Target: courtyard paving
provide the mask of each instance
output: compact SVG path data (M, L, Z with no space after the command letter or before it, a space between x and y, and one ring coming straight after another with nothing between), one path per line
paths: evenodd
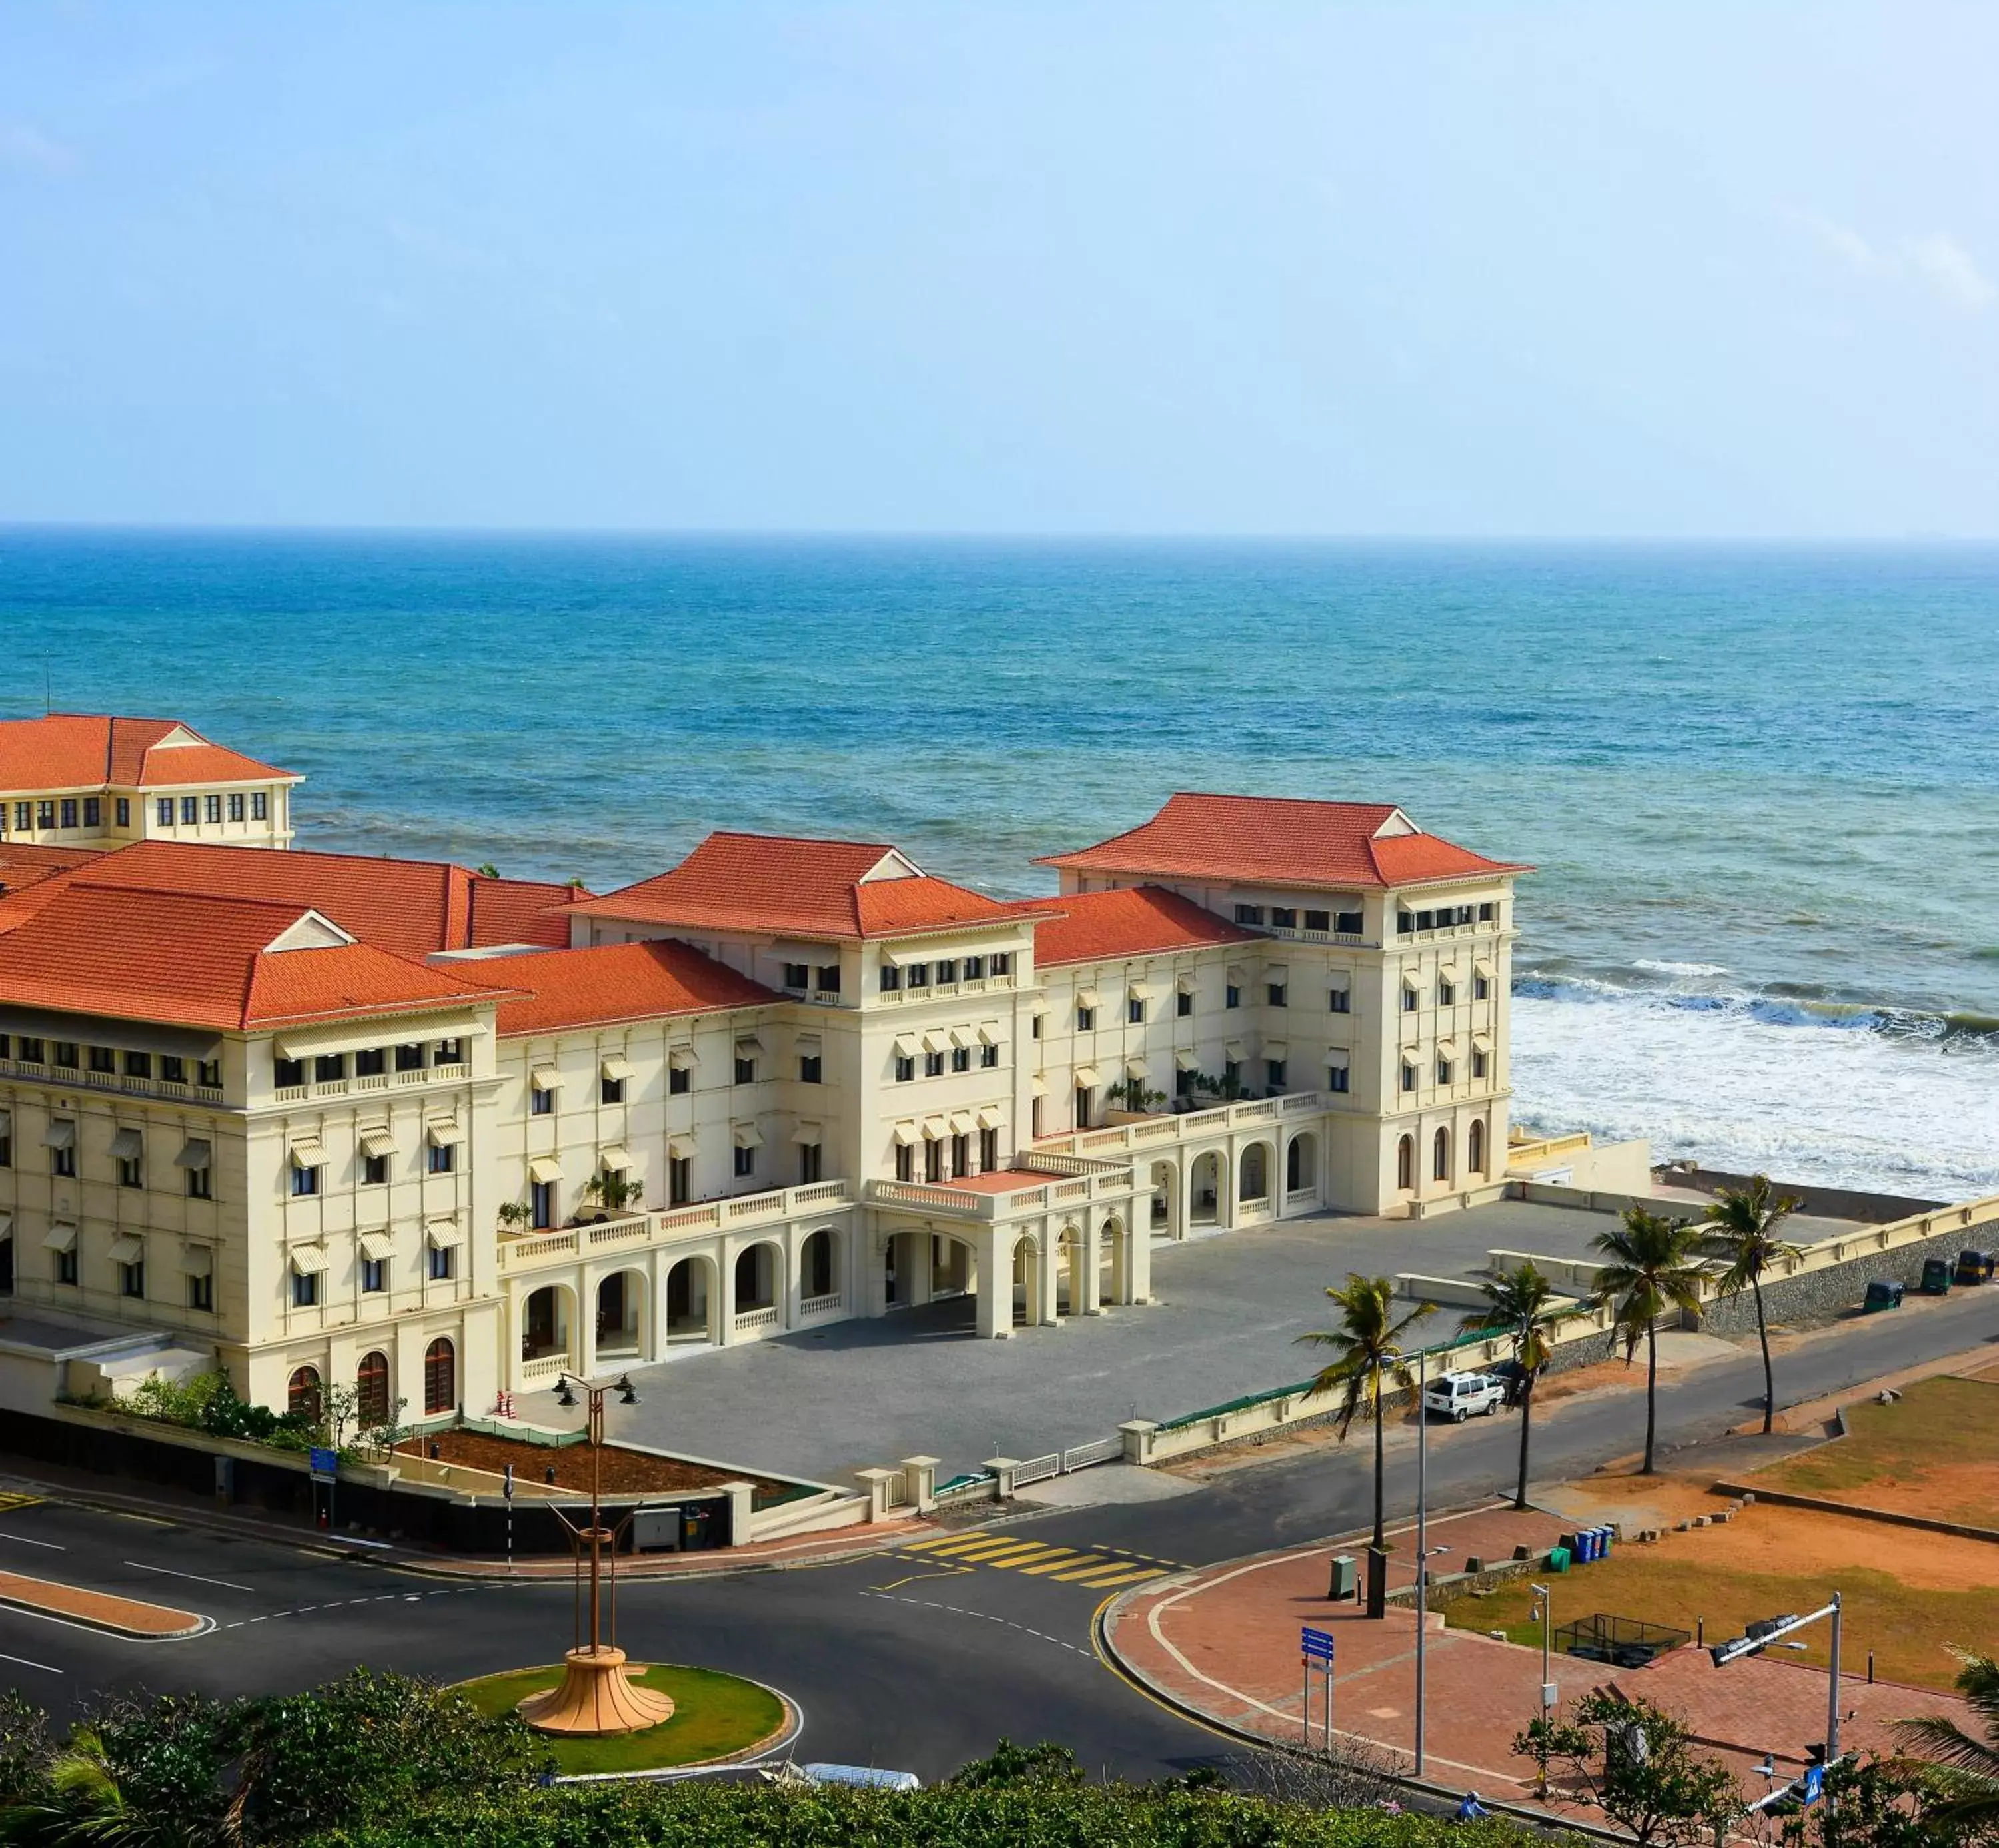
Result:
M1323 1289L1353 1272L1472 1276L1492 1248L1580 1258L1613 1218L1570 1209L1504 1202L1419 1223L1326 1215L1153 1248L1154 1304L1017 1331L1009 1341L979 1340L966 1298L722 1350L696 1349L636 1374L643 1402L635 1408L610 1407L611 1435L685 1455L821 1481L847 1481L854 1469L920 1454L941 1457L940 1479L998 1455L1027 1458L1114 1434L1121 1422L1138 1417L1162 1421L1308 1376L1316 1361L1295 1338L1328 1324ZM573 1424L546 1393L521 1396L521 1416L540 1425ZM1433 1324L1440 1335L1455 1329L1455 1314L1443 1311Z

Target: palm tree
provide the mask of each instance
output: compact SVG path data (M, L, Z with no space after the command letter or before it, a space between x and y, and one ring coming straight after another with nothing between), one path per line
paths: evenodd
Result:
M1897 1736L1937 1765L1943 1805L1931 1815L1963 1826L1968 1837L1999 1827L1999 1662L1992 1655L1961 1653L1964 1666L1956 1679L1956 1685L1985 1726L1982 1739L1944 1715L1923 1716L1896 1722Z
M1504 1335L1510 1341L1514 1359L1523 1370L1520 1431L1516 1509L1527 1509L1532 1396L1537 1374L1550 1357L1550 1334L1568 1307L1531 1260L1523 1260L1516 1268L1481 1282L1488 1306L1461 1317L1460 1332Z
M1669 1306L1697 1311L1703 1272L1698 1259L1699 1234L1689 1220L1659 1216L1636 1205L1624 1210L1620 1228L1599 1234L1591 1244L1608 1260L1597 1270L1594 1300L1612 1312L1614 1329L1623 1337L1627 1366L1642 1337L1648 1353L1646 1435L1641 1474L1654 1471L1657 1362L1656 1320Z
M1724 1295L1736 1296L1746 1286L1753 1294L1765 1379L1764 1434L1772 1432L1774 1417L1773 1373L1761 1281L1765 1271L1775 1262L1793 1261L1802 1256L1801 1248L1777 1237L1778 1227L1803 1204L1797 1197L1773 1197L1769 1177L1758 1173L1743 1189L1718 1189L1716 1201L1706 1208L1701 1248L1706 1254L1727 1260L1727 1268L1717 1280L1717 1287Z
M1370 1547L1377 1558L1385 1556L1384 1382L1400 1392L1414 1389L1415 1379L1400 1341L1408 1328L1435 1313L1436 1304L1420 1302L1398 1321L1394 1317L1394 1286L1389 1278L1370 1279L1351 1272L1344 1288L1326 1287L1325 1293L1340 1312L1338 1327L1299 1336L1300 1342L1333 1348L1338 1356L1315 1375L1307 1396L1339 1390L1342 1398L1335 1422L1338 1438L1346 1440L1354 1418L1363 1407L1370 1408L1374 1427L1374 1518ZM1379 1616L1377 1586L1386 1587L1377 1570L1370 1578L1370 1615Z

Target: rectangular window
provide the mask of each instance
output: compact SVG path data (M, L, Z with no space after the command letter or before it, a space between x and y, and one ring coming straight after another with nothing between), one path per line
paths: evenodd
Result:
M1439 1005L1450 1005L1454 1003L1455 994L1454 985L1449 980L1440 977L1437 985L1437 1000Z
M1345 1064L1330 1066L1328 1073L1328 1088L1330 1092L1343 1094L1349 1091L1349 1068Z
M809 967L806 964L787 962L783 966L782 986L788 989L803 990L808 986Z
M1438 922L1438 915L1429 909L1419 909L1415 915L1415 926L1418 932L1426 931L1436 927Z
M1398 911L1395 926L1398 934L1410 934L1415 929L1415 919L1412 914L1406 911Z
M755 1170L756 1150L753 1147L738 1145L733 1149L733 1173L736 1178L747 1178L754 1175Z
M452 1174L455 1170L455 1145L431 1144L427 1151L427 1172L435 1175Z
M12 1152L11 1126L11 1118L0 1116L0 1169L11 1168Z
M316 1306L318 1301L318 1277L317 1273L295 1272L292 1277L292 1303L294 1307L310 1307Z
M967 1134L953 1134L950 1140L950 1165L951 1175L954 1177L963 1177L970 1172L970 1141Z
M206 1200L212 1198L210 1168L203 1167L186 1168L186 1197Z
M1471 1054L1471 1075L1474 1078L1484 1079L1488 1075L1488 1055L1483 1051L1474 1048Z
M1268 1005L1275 1007L1287 1006L1287 985L1284 984L1272 983L1266 985L1266 998Z
M1093 1030L1095 1009L1079 1005L1076 1009L1076 1024L1078 1031L1090 1031Z
M911 988L925 988L929 985L929 966L923 963L916 963L909 965L905 973L906 985Z
M1436 1081L1439 1085L1447 1086L1453 1081L1453 1066L1451 1061L1446 1058L1439 1057L1436 1067Z
M345 1054L335 1053L315 1055L314 1075L315 1081L324 1083L339 1081L347 1076Z
M799 1184L802 1185L814 1185L820 1181L822 1169L822 1147L817 1143L799 1144Z
M197 798L192 796L181 798L179 805L179 820L182 825L192 825L197 822L199 811Z
M150 1078L152 1074L152 1055L144 1052L128 1050L122 1056L124 1075L140 1078Z
M434 1064L441 1066L462 1064L465 1059L463 1040L454 1037L439 1040L436 1044Z
M428 1277L431 1281L449 1280L453 1274L453 1250L449 1246L432 1246L429 1250L428 1264Z
M1225 1008L1231 1009L1239 1008L1241 1002L1241 991L1239 986L1231 982L1225 987Z
M1182 991L1176 995L1176 1016L1180 1018L1190 1018L1194 1012L1194 995L1190 991Z
M944 1054L941 1052L926 1051L923 1062L924 1076L930 1077L941 1075L944 1071Z
M1031 1100L1031 1137L1038 1140L1044 1134L1045 1099L1037 1095Z
M60 1285L74 1286L78 1283L78 1255L74 1248L56 1253L55 1280Z
M1497 905L1492 902L1481 902L1478 906L1478 920L1481 922L1491 922L1496 920Z
M227 818L230 822L241 823L245 819L245 797L241 792L230 793L227 798Z
M1094 1098L1093 1090L1087 1087L1078 1086L1074 1090L1074 1126L1078 1130L1092 1126Z
M158 825L164 827L173 826L175 820L175 805L172 798L161 798L156 801L156 820Z
M897 1144L894 1151L894 1175L898 1181L906 1182L913 1180L913 1148L909 1144Z
M747 1057L739 1054L733 1061L734 1083L745 1085L754 1083L756 1076L756 1062L754 1057Z
M425 1063L424 1047L420 1043L398 1044L394 1050L393 1066L397 1071L422 1069Z
M185 1062L182 1057L174 1055L162 1055L161 1061L161 1077L164 1082L178 1084L185 1082L186 1077Z
M944 1145L940 1140L927 1139L924 1143L924 1180L930 1184L940 1182L946 1178L944 1171Z
M1339 934L1358 936L1362 933L1363 927L1363 916L1360 912L1343 912L1337 914L1336 929Z
M892 964L883 963L878 969L878 988L882 993L899 991L902 985L901 971Z
M102 799L92 797L83 798L83 824L87 828L97 828L102 826Z
M951 1055L951 1069L954 1073L968 1072L971 1068L971 1055L969 1047L953 1047Z
M822 1055L800 1055L799 1062L799 1078L801 1082L817 1085L822 1082Z
M92 1046L88 1051L88 1068L94 1072L109 1074L116 1070L116 1056L113 1048Z
M1335 1013L1344 1014L1350 1012L1350 990L1343 987L1330 989L1329 995L1329 1010Z
M66 1145L50 1147L51 1174L58 1178L75 1178L78 1171L76 1149L74 1145L75 1125L73 1121L55 1120L51 1125L53 1130L68 1131Z
M540 1088L530 1085L530 1115L535 1116L553 1115L555 1109L555 1094L553 1091Z
M691 1091L691 1068L670 1065L668 1074L668 1090L670 1095L687 1095Z
M220 824L223 816L223 807L220 794L209 794L203 798L204 820L210 824Z
M251 794L251 812L252 820L262 821L268 819L268 796L265 792L258 791Z
M958 964L956 959L942 959L937 964L936 979L939 985L954 984L958 979Z
M121 1157L117 1158L118 1184L123 1188L137 1189L143 1186L142 1160L137 1157L129 1158Z
M980 1064L982 1068L989 1069L998 1068L1000 1063L1000 1047L996 1043L987 1043L982 1046L980 1051Z
M555 1211L554 1182L530 1181L529 1222L534 1230L547 1230L553 1225Z
M669 1205L684 1206L688 1203L691 1196L691 1162L690 1158L670 1158L668 1163Z
M600 1102L605 1104L618 1104L625 1102L625 1085L624 1079L600 1077Z
M1405 986L1402 991L1401 1008L1404 1012L1416 1012L1419 1007L1419 997L1416 990L1413 987Z
M64 829L74 829L78 825L78 803L75 798L63 798L61 802L61 826Z
M1473 988L1474 999L1484 1000L1489 998L1490 985L1488 980L1485 975L1474 974Z
M985 1128L979 1131L979 1161L981 1171L989 1172L999 1167L999 1139L997 1129Z
M33 806L30 801L18 801L14 804L14 826L16 831L24 832L31 830L33 818Z
M1280 1091L1284 1088L1286 1081L1286 1061L1277 1060L1266 1061L1266 1084L1269 1088Z
M39 829L53 829L56 824L56 805L54 800L42 800L36 802L36 825Z
M220 1060L203 1060L199 1062L196 1082L199 1087L219 1090L222 1085L222 1064Z
M390 1157L384 1154L363 1154L363 1184L372 1185L386 1185L389 1179Z
M213 1313L213 1279L211 1275L189 1275L187 1279L187 1306L190 1310L203 1313Z
M1261 926L1264 921L1263 907L1258 905L1238 902L1235 907L1235 920L1239 925L1252 926Z
M303 1060L275 1057L273 1063L273 1083L279 1088L298 1087L306 1082Z
M1416 1068L1413 1065L1405 1062L1401 1068L1401 1089L1405 1093L1412 1092L1416 1089L1417 1078Z
M1271 925L1276 928L1297 928L1297 912L1294 907L1273 907L1270 914Z
M840 990L840 969L838 963L817 966L815 971L815 987L821 993L838 994Z
M984 973L984 959L978 955L964 958L964 978L968 981L982 978Z
M361 1289L363 1293L376 1293L385 1292L386 1289L386 1260L367 1258L364 1257L361 1265Z
M1037 1041L1043 1037L1045 1016L1038 1012L1031 1016L1031 1037Z
M1233 1059L1225 1060L1222 1076L1225 1086L1240 1085L1242 1075L1242 1067L1239 1061Z
M1329 912L1308 908L1304 914L1304 926L1308 931L1329 932L1331 927Z
M142 1261L119 1265L120 1294L126 1298L143 1299L145 1294L144 1279L144 1265Z
M1183 1069L1176 1071L1174 1085L1176 1094L1183 1098L1191 1098L1194 1094L1197 1074L1194 1070Z
M57 1068L73 1070L80 1068L81 1061L80 1050L78 1043L59 1041L54 1042L53 1064Z
M1145 1002L1142 997L1132 996L1128 998L1128 1024L1143 1024L1145 1019Z
M1011 953L996 953L989 958L989 973L995 978L1010 974L1011 971Z
M899 1055L895 1059L894 1075L896 1082L912 1081L915 1076L915 1061L913 1057Z
M316 1167L302 1167L294 1164L290 1168L290 1196L295 1198L310 1197L319 1193L319 1169Z

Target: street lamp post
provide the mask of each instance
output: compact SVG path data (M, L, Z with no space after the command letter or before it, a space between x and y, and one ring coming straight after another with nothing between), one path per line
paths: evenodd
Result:
M1546 1720L1551 1716L1555 1704L1555 1690L1551 1677L1551 1590L1548 1586L1531 1583L1530 1588L1539 1602L1533 1614L1539 1618L1543 1628L1543 1672L1540 1696L1540 1716ZM1545 1758L1542 1760L1537 1794L1545 1800L1548 1794Z
M1710 1648L1709 1653L1717 1669L1775 1646L1801 1649L1804 1645L1788 1640L1796 1632L1824 1618L1831 1618L1828 1696L1824 1762L1828 1768L1840 1758L1841 1680L1843 1614L1841 1593L1834 1590L1826 1604L1806 1614L1788 1614L1749 1625L1744 1635Z
M1414 1731L1415 1774L1419 1780L1424 1774L1426 1762L1426 1652L1427 1566L1428 1559L1426 1514L1428 1414L1426 1398L1428 1354L1426 1349L1418 1355L1416 1404L1419 1427L1418 1484L1415 1607L1417 1618L1415 1664L1415 1687Z
M615 1644L616 1551L618 1541L632 1517L629 1513L615 1529L605 1527L600 1500L605 1396L615 1389L622 1404L636 1404L638 1397L628 1374L611 1386L598 1386L565 1372L559 1377L557 1403L570 1408L576 1405L573 1388L580 1387L586 1396L587 1440L591 1458L590 1518L587 1528L580 1528L556 1507L550 1510L570 1534L575 1558L576 1611L575 1643L565 1658L564 1679L556 1688L521 1702L518 1711L526 1723L540 1731L579 1736L606 1736L630 1733L662 1723L674 1711L670 1696L632 1685L625 1675L626 1656ZM607 1576L611 1587L611 1621L608 1630L604 1621L603 1594ZM586 1559L587 1595L584 1594Z

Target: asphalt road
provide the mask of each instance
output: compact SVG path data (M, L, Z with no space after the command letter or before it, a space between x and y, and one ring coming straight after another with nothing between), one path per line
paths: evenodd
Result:
M1000 1735L1068 1742L1093 1770L1153 1777L1231 1755L1230 1745L1155 1704L1107 1670L1093 1652L1090 1619L1110 1590L1003 1564L965 1566L919 1549L825 1567L688 1581L629 1582L620 1589L619 1640L633 1656L723 1667L782 1687L805 1714L801 1756L907 1768L930 1780L989 1749ZM79 1711L103 1691L199 1690L217 1695L289 1690L328 1679L362 1662L449 1680L556 1659L571 1641L572 1606L566 1584L444 1581L286 1546L49 1500L0 1511L0 1566L196 1611L216 1627L184 1642L140 1643L0 1607L0 1679L60 1715ZM1006 1531L1049 1545L1167 1563L1200 1563L1354 1528L1370 1514L1369 1446L1360 1442L1231 1475L1172 1500L1026 1514ZM1858 1322L1797 1346L1782 1360L1780 1398L1796 1403L1922 1360L1999 1338L1999 1291ZM1642 1396L1621 1393L1550 1407L1536 1422L1536 1475L1574 1474L1635 1448L1642 1437ZM1761 1372L1753 1348L1661 1387L1661 1441L1679 1445L1717 1438L1756 1409ZM1429 1461L1433 1505L1460 1503L1509 1486L1518 1430L1510 1417L1433 1430ZM1390 1506L1404 1514L1413 1507L1413 1455L1405 1447L1391 1458Z

